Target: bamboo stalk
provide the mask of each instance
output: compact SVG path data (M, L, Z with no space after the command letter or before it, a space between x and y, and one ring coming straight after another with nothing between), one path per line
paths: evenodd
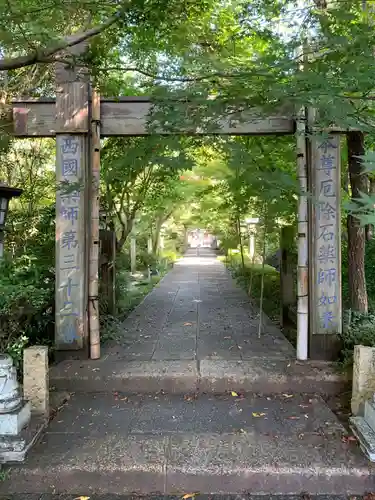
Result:
M308 354L308 335L309 313L308 307L309 297L308 264L308 199L307 195L308 185L307 173L306 150L306 109L302 108L298 114L296 131L297 135L297 155L298 177L300 188L300 194L298 204L298 259L297 282L297 360L307 360Z
M99 312L98 287L99 287L99 197L100 173L100 94L94 89L92 90L91 127L91 167L90 200L91 216L90 220L91 230L90 258L89 265L89 321L90 343L90 355L91 359L100 359L100 335Z

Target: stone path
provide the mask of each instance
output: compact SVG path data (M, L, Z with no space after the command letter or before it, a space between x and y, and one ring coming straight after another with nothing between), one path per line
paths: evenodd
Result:
M258 339L259 312L251 307L246 293L236 285L226 269L213 252L207 249L202 248L188 251L186 255L150 294L144 301L125 321L123 335L118 344L105 352L113 353L117 352L122 359L128 361L140 360L144 361L157 360L193 360L212 359L235 360L247 359L257 356L275 356L281 358L294 358L294 349L276 327L268 321L264 331Z
M334 369L322 371L321 364L302 365L295 362L295 350L280 331L267 317L263 317L265 326L258 339L259 311L252 307L245 291L238 286L213 252L207 249L189 250L189 252L129 316L123 324L117 341L104 347L100 361L73 361L67 360L51 369L51 384L59 390L103 391L114 390L133 392L150 392L161 390L177 393L197 390L215 392L222 392L235 387L254 392L280 392L290 390L302 390L315 393L317 386L322 394L336 391L341 382Z
M262 336L257 335L257 312L250 305L245 293L235 284L223 266L210 251L200 249L199 256L192 250L127 319L121 337L105 349L101 361L69 360L51 369L52 385L74 393L52 421L41 443L32 450L25 464L11 468L10 478L0 483L0 496L32 494L82 496L140 494L175 495L180 498L187 493L201 492L206 494L299 495L304 491L313 494L360 494L375 490L375 482L371 469L355 443L346 439L346 431L316 392L322 388L331 375L310 364L300 365L293 360L294 350L277 328L268 323Z

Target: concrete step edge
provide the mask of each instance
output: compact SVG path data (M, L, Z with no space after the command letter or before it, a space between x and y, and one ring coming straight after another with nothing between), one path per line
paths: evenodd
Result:
M95 464L88 470L81 470L76 466L66 470L59 466L46 469L31 470L27 476L12 476L11 484L6 480L0 486L0 494L42 493L76 494L84 492L84 494L165 494L180 495L190 492L198 492L202 494L241 494L250 493L260 495L279 494L292 495L307 491L312 494L342 495L363 494L374 489L375 479L363 469L348 468L344 469L301 467L261 467L257 468L245 467L228 469L220 467L197 470L187 464L185 467L174 467L168 466L158 471L149 466L135 462L131 468L111 467Z
M191 361L147 362L116 362L112 365L103 363L72 361L66 361L50 368L50 384L58 390L94 392L116 391L140 393L145 392L150 393L162 390L169 393L180 394L193 391L220 393L235 389L251 392L273 393L289 391L299 391L307 393L334 394L346 389L350 383L348 376L336 372L331 368L325 370L324 365L300 365L283 360L267 360L261 358L243 362L211 361L205 360L198 363Z

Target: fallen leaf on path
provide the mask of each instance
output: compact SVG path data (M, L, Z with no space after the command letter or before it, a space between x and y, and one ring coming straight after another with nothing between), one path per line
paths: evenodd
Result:
M238 393L234 391L231 391L231 395L234 397L238 397Z
M236 401L240 401L244 399L245 399L245 395L241 393L238 393L238 399L236 399Z
M357 440L355 436L342 436L341 441L345 443L352 442L357 442ZM375 493L374 495L374 500L375 500Z
M286 398L292 398L294 395L293 394L289 394L283 393L285 394L281 394Z
M184 500L191 499L189 498L193 498L199 493L189 493L185 494L182 498Z
M197 399L198 397L199 396L195 393L191 393L193 394L185 394L184 396L184 400L187 401L192 401Z
M192 326L192 323L190 322L186 322L182 325L185 326Z
M91 498L88 496L80 496L78 497L77 497L73 500L88 500Z
M253 412L252 415L254 417L262 417L266 415L266 413L260 412L261 413L255 412Z

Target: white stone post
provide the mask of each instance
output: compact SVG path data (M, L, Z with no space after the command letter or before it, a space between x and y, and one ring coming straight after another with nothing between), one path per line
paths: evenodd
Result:
M136 240L135 236L132 236L131 239L130 258L131 256L131 272L134 273L136 272Z

